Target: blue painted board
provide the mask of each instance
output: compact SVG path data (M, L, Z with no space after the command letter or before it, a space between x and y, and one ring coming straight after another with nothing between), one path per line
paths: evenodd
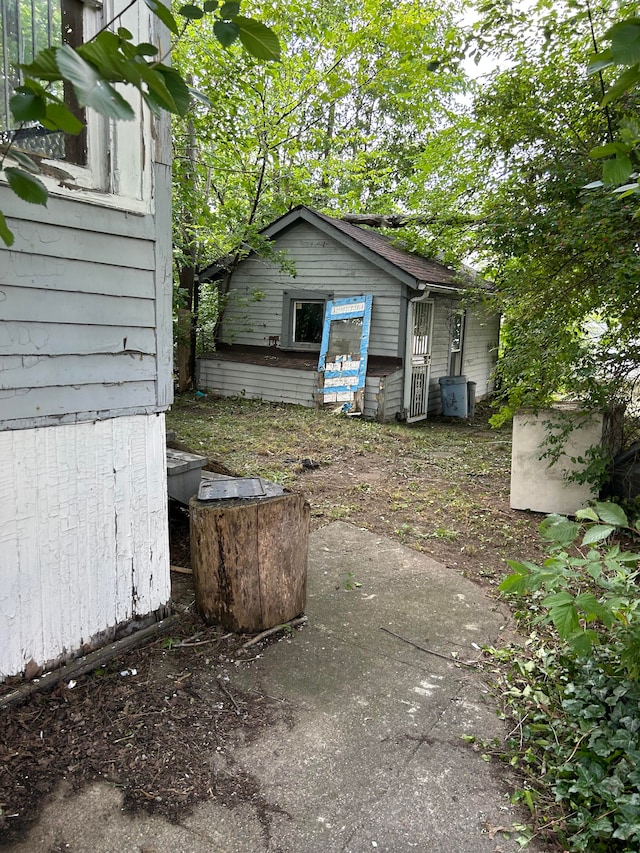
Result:
M355 400L355 393L365 387L373 295L368 294L329 301L326 307L318 371L324 373L324 385L321 391L325 402L332 403L338 402L351 403Z

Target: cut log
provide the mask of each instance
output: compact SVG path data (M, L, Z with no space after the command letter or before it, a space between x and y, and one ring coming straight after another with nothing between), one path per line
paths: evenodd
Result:
M238 632L255 632L265 630L287 622L301 614L305 606L310 506L302 495L288 493L272 497L204 502L192 497L190 504L191 557L197 610L206 623L220 624L227 630Z

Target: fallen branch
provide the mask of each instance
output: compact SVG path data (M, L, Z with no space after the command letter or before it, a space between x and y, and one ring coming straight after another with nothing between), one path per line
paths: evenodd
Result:
M230 700L234 707L237 715L241 715L241 710L238 704L233 696L220 679L217 679L218 686L223 694Z
M449 662L470 668L475 669L479 668L477 664L460 661L455 658L446 655L427 648L407 639L396 633L384 627L379 629L402 641L414 647L419 650L431 655L441 658Z
M250 639L237 650L236 654L238 654L258 643L264 639L272 635L288 628L292 629L301 626L307 622L307 616L302 616L285 623L264 631Z
M390 214L386 215L370 214L345 214L341 219L349 224L364 225L377 228L401 228L411 225L425 226L434 225L454 226L455 227L480 225L486 221L478 217L470 216L440 217L436 216L405 214Z
M173 615L92 652L85 656L43 676L21 685L10 693L0 698L0 709L25 700L34 693L49 689L62 680L70 680L100 667L113 658L144 644L148 640L162 634L181 620L181 615Z

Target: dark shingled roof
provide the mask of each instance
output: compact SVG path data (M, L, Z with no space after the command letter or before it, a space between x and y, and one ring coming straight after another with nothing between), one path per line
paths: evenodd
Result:
M375 231L340 220L312 210L314 214L357 242L373 251L378 255L421 282L460 287L461 283L454 270L438 262L405 250L393 244L389 238Z
M421 285L462 289L473 283L482 287L490 286L471 270L461 273L439 262L405 250L393 244L389 238L375 231L324 214L304 205L299 205L264 228L261 233L272 239L303 221L314 225L343 243L350 244L354 250L368 257L374 262L379 261L389 270L389 264L397 271L398 278L416 288ZM230 257L218 261L201 271L200 276L201 280L213 279L223 275Z

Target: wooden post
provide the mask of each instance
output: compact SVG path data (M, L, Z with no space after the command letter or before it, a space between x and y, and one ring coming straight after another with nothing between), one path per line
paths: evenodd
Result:
M191 372L190 356L191 348L191 336L192 316L191 312L183 308L178 308L177 336L177 353L178 375L178 392L182 393L191 387L194 378Z
M220 624L227 630L239 632L256 632L277 626L301 614L305 606L310 506L302 495L288 493L274 497L204 502L192 497L190 504L191 557L197 610L206 622Z

